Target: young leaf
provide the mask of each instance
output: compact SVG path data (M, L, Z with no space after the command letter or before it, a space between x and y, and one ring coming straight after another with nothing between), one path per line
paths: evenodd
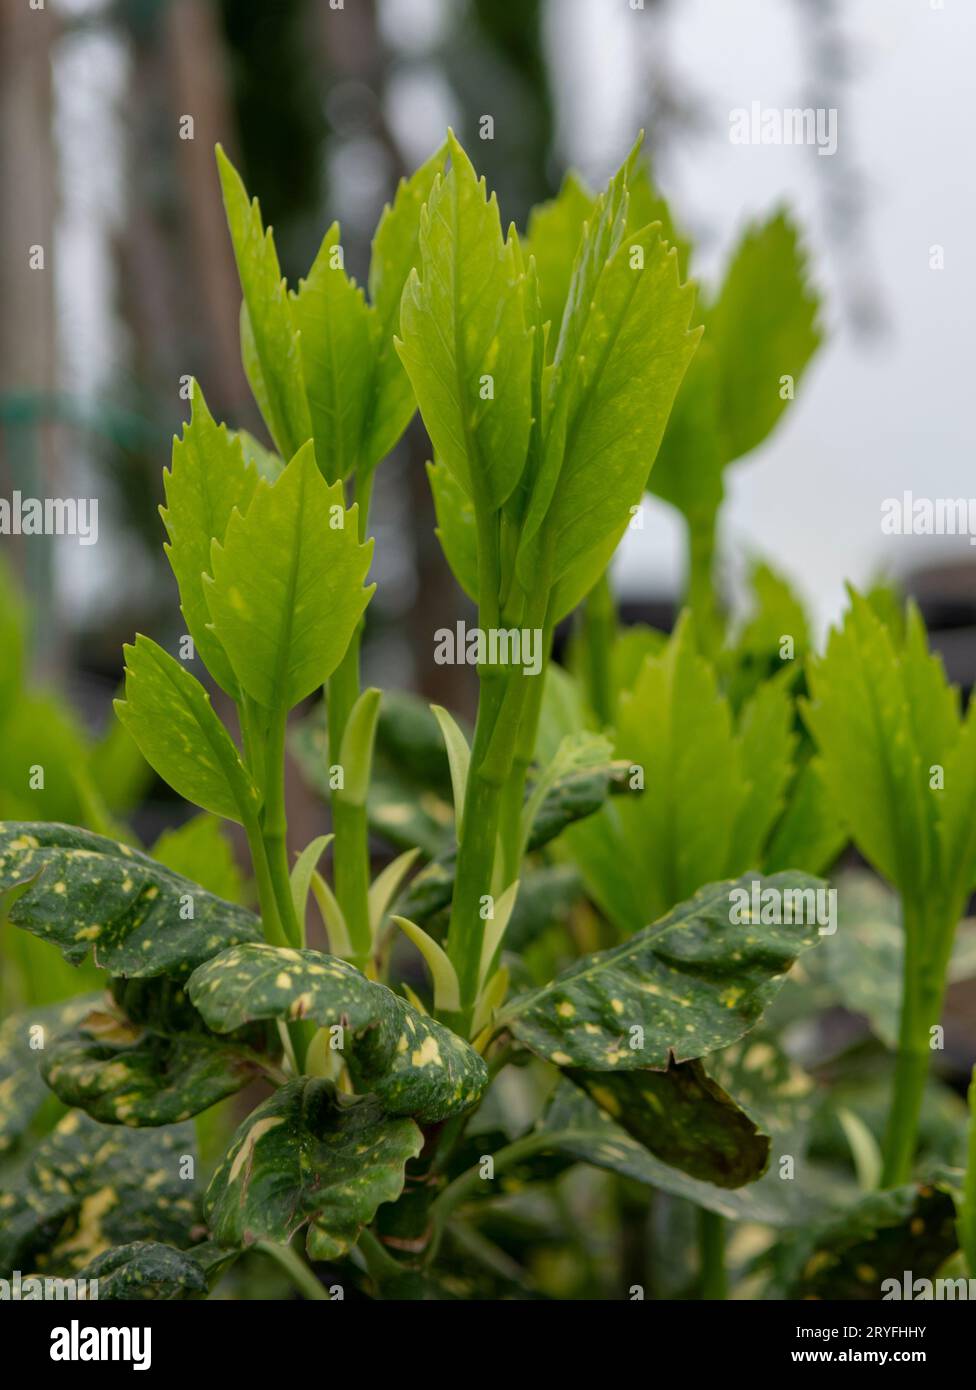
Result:
M211 416L199 385L194 382L191 403L191 421L184 425L182 437L174 439L171 468L163 472L166 506L159 509L170 540L164 547L179 587L181 609L196 648L214 679L231 695L237 694L237 681L221 645L210 626L210 616L204 593L204 573L209 571L213 539L222 542L233 510L246 513L259 482L259 472L247 463L240 442Z
M219 899L128 846L79 829L56 824L7 822L0 825L0 891L24 887L9 911L10 922L58 946L67 960L78 965L93 947L96 964L115 976L188 976L196 966L232 944L262 940L261 923L250 911Z
M293 322L299 334L304 377L318 466L328 482L347 478L359 464L370 393L375 349L373 319L362 290L347 276L342 263L339 223L331 224L308 275L290 295Z
M328 940L331 954L341 957L348 957L354 954L345 917L339 904L327 882L316 869L312 874L311 888L328 934Z
M225 953L215 963L195 973L189 985L189 995L209 1026L218 1032L229 1032L261 1018L311 1019L325 1028L340 1025L350 1037L342 1055L358 1088L375 1090L390 1113L415 1115L421 1122L435 1122L466 1109L480 1097L488 1078L483 1062L465 1042L433 1019L417 1014L405 1001L381 984L370 981L346 961L314 951L257 946Z
M370 886L368 894L368 901L371 935L375 940L385 917L404 879L421 852L416 847L406 851L385 867Z
M344 772L343 787L335 792L337 798L350 805L361 806L365 804L369 786L375 736L382 696L380 689L370 688L361 693L350 711L342 737L339 760Z
M429 197L436 178L443 173L447 152L446 143L408 178L400 181L392 206L388 204L380 217L373 240L368 282L370 299L375 316L375 364L372 390L369 401L362 455L366 469L383 459L398 441L416 409L413 390L396 351L394 336L399 326L401 298L409 275L420 262L420 233L422 210Z
M460 1009L459 985L456 972L444 949L416 924L401 916L394 915L392 920L420 952L430 971L434 987L434 1006L440 1011L456 1011Z
M266 709L289 709L325 682L338 665L375 586L362 588L372 553L372 542L359 544L355 509L344 511L341 484L327 485L316 467L313 446L309 443L296 454L275 484L259 488L245 517L233 515L223 544L213 544L212 579L207 579L206 596L214 625L243 690Z
M954 696L919 635L899 653L886 629L863 598L851 591L851 605L842 628L831 632L825 655L810 670L811 701L803 704L804 717L819 746L823 769L831 796L842 809L853 840L872 865L901 891L917 901L927 887L935 850L936 800L928 785L932 764L944 766L953 740Z
M550 323L549 341L554 349L568 296L574 268L586 221L592 216L595 197L572 171L565 176L557 197L534 207L529 214L527 233L523 241L523 252L526 260L533 256L538 271L542 321Z
M556 354L550 388L550 417L539 481L532 497L518 553L518 570L523 586L530 587L540 542L535 539L543 525L553 564L552 580L560 579L626 525L643 492L677 390L701 333L688 330L695 292L679 282L676 256L662 244L655 226L619 240L603 263L590 267L598 248L585 249L574 275L574 285ZM591 298L580 298L586 288Z
M451 570L460 587L474 602L478 602L478 565L477 532L474 505L455 476L443 462L428 462L427 469L438 524L435 531Z
M401 308L401 339L396 344L436 452L480 511L496 511L513 490L524 466L531 417L530 390L531 337L526 327L521 280L513 240L504 241L495 197L487 198L484 180L479 181L465 152L452 134L449 138L451 167L445 178L436 178L421 220L419 268L406 281Z
M455 814L456 835L459 843L463 835L463 827L462 816L470 762L470 750L464 735L451 715L446 709L438 705L432 705L431 709L437 720L443 735L450 765Z
M292 895L296 916L300 924L304 924L306 916L308 895L317 865L322 855L335 836L323 835L310 842L299 856L291 872L290 878Z
M242 336L246 369L250 360L259 367L260 379L254 393L280 454L288 460L313 436L305 387L299 335L294 324L270 229L264 230L257 198L249 202L242 180L218 144L216 153L226 213L243 293Z
M752 1027L780 987L783 976L801 952L818 942L818 926L805 922L760 924L751 920L748 909L737 922L732 907L743 892L750 901L754 881L762 892L810 894L823 884L803 874L782 874L757 880L752 874L703 887L693 898L618 946L583 957L548 985L513 999L500 1019L528 1048L559 1066L601 1071L667 1068L669 1061L697 1058L735 1041ZM808 899L804 908L793 915L809 918Z
M806 264L795 227L782 211L760 226L749 226L737 248L708 321L708 331L721 366L719 408L726 460L741 458L769 435L791 398L781 392L782 378L788 374L796 385L821 341L816 322L819 299L808 283ZM742 343L751 343L751 351L742 352Z
M209 1187L205 1203L209 1224L218 1242L231 1246L246 1246L261 1238L287 1244L302 1227L308 1225L307 1248L310 1259L339 1259L354 1246L364 1226L371 1224L380 1204L397 1200L403 1188L405 1163L419 1154L424 1138L412 1120L387 1116L375 1098L341 1096L330 1081L304 1077L288 1083L250 1114L238 1130Z
M125 646L125 699L115 701L115 712L149 763L180 795L219 816L241 823L246 812L257 808L257 794L232 739L212 708L208 692L188 670L150 639L138 634L134 645Z

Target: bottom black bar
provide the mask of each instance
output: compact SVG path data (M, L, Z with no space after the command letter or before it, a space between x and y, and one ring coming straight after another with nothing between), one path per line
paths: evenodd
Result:
M204 1375L246 1372L251 1380L261 1375L264 1365L273 1373L334 1370L343 1353L359 1345L374 1373L382 1373L385 1358L392 1371L401 1359L422 1366L429 1350L445 1373L457 1349L459 1373L465 1370L482 1339L493 1348L492 1360L501 1375L498 1336L513 1335L511 1369L523 1373L537 1363L551 1373L561 1362L582 1371L577 1359L588 1347L612 1348L615 1365L631 1351L636 1365L651 1370L661 1356L675 1355L684 1370L727 1372L860 1365L952 1371L971 1351L975 1323L966 1302L861 1303L547 1302L469 1303L311 1303L296 1301L269 1303L219 1301L179 1303L0 1302L0 1333L5 1363L28 1372L50 1368L69 1378L84 1371L170 1374L197 1369Z

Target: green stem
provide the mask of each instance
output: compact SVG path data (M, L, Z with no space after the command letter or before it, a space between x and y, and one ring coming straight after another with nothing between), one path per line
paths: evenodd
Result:
M331 1296L312 1271L291 1247L264 1240L260 1240L255 1243L255 1248L271 1258L288 1276L297 1289L309 1300L318 1301L329 1301Z
M379 1287L393 1279L402 1277L406 1271L404 1267L387 1251L377 1237L369 1229L363 1228L358 1241L358 1247L364 1258L369 1275Z
M367 965L372 948L368 903L370 872L367 813L365 806L351 805L338 796L332 795L333 830L335 837L333 856L334 890L345 919L354 952L354 962L361 970ZM350 713L360 695L360 660L361 626L354 633L342 662L328 682L327 705L330 759L334 764L340 756L343 736Z
M274 713L269 726L266 753L267 778L265 788L265 801L262 822L262 830L269 872L280 919L290 944L298 948L302 941L302 932L295 912L291 889L287 847L287 825L285 807L285 789L284 756L287 712L283 709Z
M926 911L903 898L903 924L905 936L902 1001L898 1045L892 1095L883 1145L882 1187L891 1188L911 1180L921 1109L931 1061L931 1029L940 1021L945 985L945 970L955 923L954 915Z
M456 1207L474 1194L481 1185L498 1177L501 1172L517 1164L533 1153L558 1146L552 1133L536 1131L503 1147L493 1155L493 1179L484 1179L481 1175L480 1164L468 1169L457 1178L436 1198L431 1207L430 1214L433 1225L433 1233L427 1256L429 1260L433 1259L440 1242L446 1222Z
M591 706L602 728L614 722L614 693L612 669L612 652L617 626L616 607L607 570L585 599L580 612L580 639L583 679Z
M705 654L714 654L722 644L722 624L715 580L715 567L717 514L713 512L707 516L691 518L688 523L689 537L689 571L686 602L694 611L699 644Z
M260 828L256 819L250 819L244 823L258 891L259 907L266 938L272 944L285 947L289 944L280 920L264 842Z
M698 1208L701 1298L707 1300L725 1300L728 1295L728 1284L725 1260L725 1222L722 1216L702 1208Z

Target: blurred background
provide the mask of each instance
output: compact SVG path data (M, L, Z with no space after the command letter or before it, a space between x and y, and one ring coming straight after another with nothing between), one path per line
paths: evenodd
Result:
M265 437L239 365L239 292L215 174L213 144L222 141L273 225L284 271L293 282L308 268L328 223L340 219L349 269L364 277L373 227L398 178L433 150L451 123L498 194L504 217L523 227L530 205L553 195L568 165L601 185L644 126L657 179L696 246L692 274L711 284L747 221L785 204L799 223L823 303L826 340L781 427L731 478L721 546L730 593L749 555L762 555L791 578L822 629L843 604L843 579L865 582L885 570L944 605L948 627L976 624L972 555L966 539L883 537L880 504L908 488L931 497L967 495L974 442L968 309L975 289L970 141L976 6L952 0L470 0L0 0L0 495L99 497L99 541L0 539L31 603L35 671L63 687L93 732L104 726L122 667L121 646L138 629L172 646L181 629L175 587L162 553L161 472L188 407L179 390L188 375L199 376L214 414ZM430 663L430 631L463 611L433 535L423 430L416 423L379 478L374 507L377 595L370 611L366 679L418 690L464 708L469 671ZM672 603L682 584L681 525L664 503L648 498L645 528L629 533L616 564L616 587L632 608ZM838 149L731 144L728 113L758 100L766 107L836 107ZM44 247L44 271L29 268L28 247ZM493 139L479 139L482 116L494 117Z

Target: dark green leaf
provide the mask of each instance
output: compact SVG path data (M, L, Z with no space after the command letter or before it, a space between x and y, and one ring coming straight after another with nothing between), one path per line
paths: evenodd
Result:
M66 959L77 965L93 948L96 965L112 974L149 977L164 974L177 977L189 975L196 966L231 945L263 938L258 918L241 907L222 901L128 846L76 828L56 824L7 822L0 825L0 892L26 884L9 911L10 922L59 947Z
M40 1070L52 1040L75 1025L91 1008L98 996L87 996L10 1015L0 1026L0 1157L6 1156L25 1132L50 1093Z
M770 904L790 889L809 895L824 885L811 877L787 873L761 879L754 875L708 885L662 919L617 946L582 958L547 986L516 998L505 1007L500 1020L529 1048L556 1065L608 1071L667 1068L670 1058L681 1061L702 1056L737 1040L755 1024L800 952L818 941L817 923L767 924L753 921L747 906L740 921L732 921L738 901L749 902L754 882ZM810 917L808 901L801 915Z
M156 1009L152 1028L128 1017L120 1007L109 1002L92 1009L72 1031L60 1035L46 1051L42 1069L46 1082L68 1106L77 1106L102 1123L142 1127L163 1125L187 1119L239 1090L260 1073L260 1062L251 1049L207 1032L198 1018L195 1025L186 1016L189 1010L176 1008L169 1018L163 1009Z
M0 1195L0 1277L14 1268L74 1272L111 1247L138 1239L186 1246L198 1217L193 1181L181 1177L181 1168L193 1169L188 1160L195 1159L194 1126L186 1124L145 1131L100 1125L79 1111L70 1111L37 1148L21 1180Z
M294 950L263 945L237 948L214 959L194 975L189 986L190 997L211 1028L226 1033L261 1018L310 1019L325 1027L340 1029L343 1054L357 1088L374 1090L390 1113L415 1115L423 1122L436 1122L468 1108L479 1098L488 1080L484 1062L464 1040L378 983L370 981L346 961L311 950Z
M335 1259L347 1253L355 1244L363 1227L371 1223L380 1204L397 1200L404 1186L406 1161L418 1155L424 1138L412 1119L388 1117L377 1098L341 1096L329 1081L303 1078L288 1083L252 1113L238 1131L206 1194L206 1209L211 1228L219 1242L240 1247L261 1239L287 1243L299 1229L308 1224L307 1249L312 1259Z
M208 1289L207 1277L193 1256L161 1243L137 1241L109 1250L98 1256L78 1274L77 1278L97 1282L98 1301L168 1301L207 1297Z

